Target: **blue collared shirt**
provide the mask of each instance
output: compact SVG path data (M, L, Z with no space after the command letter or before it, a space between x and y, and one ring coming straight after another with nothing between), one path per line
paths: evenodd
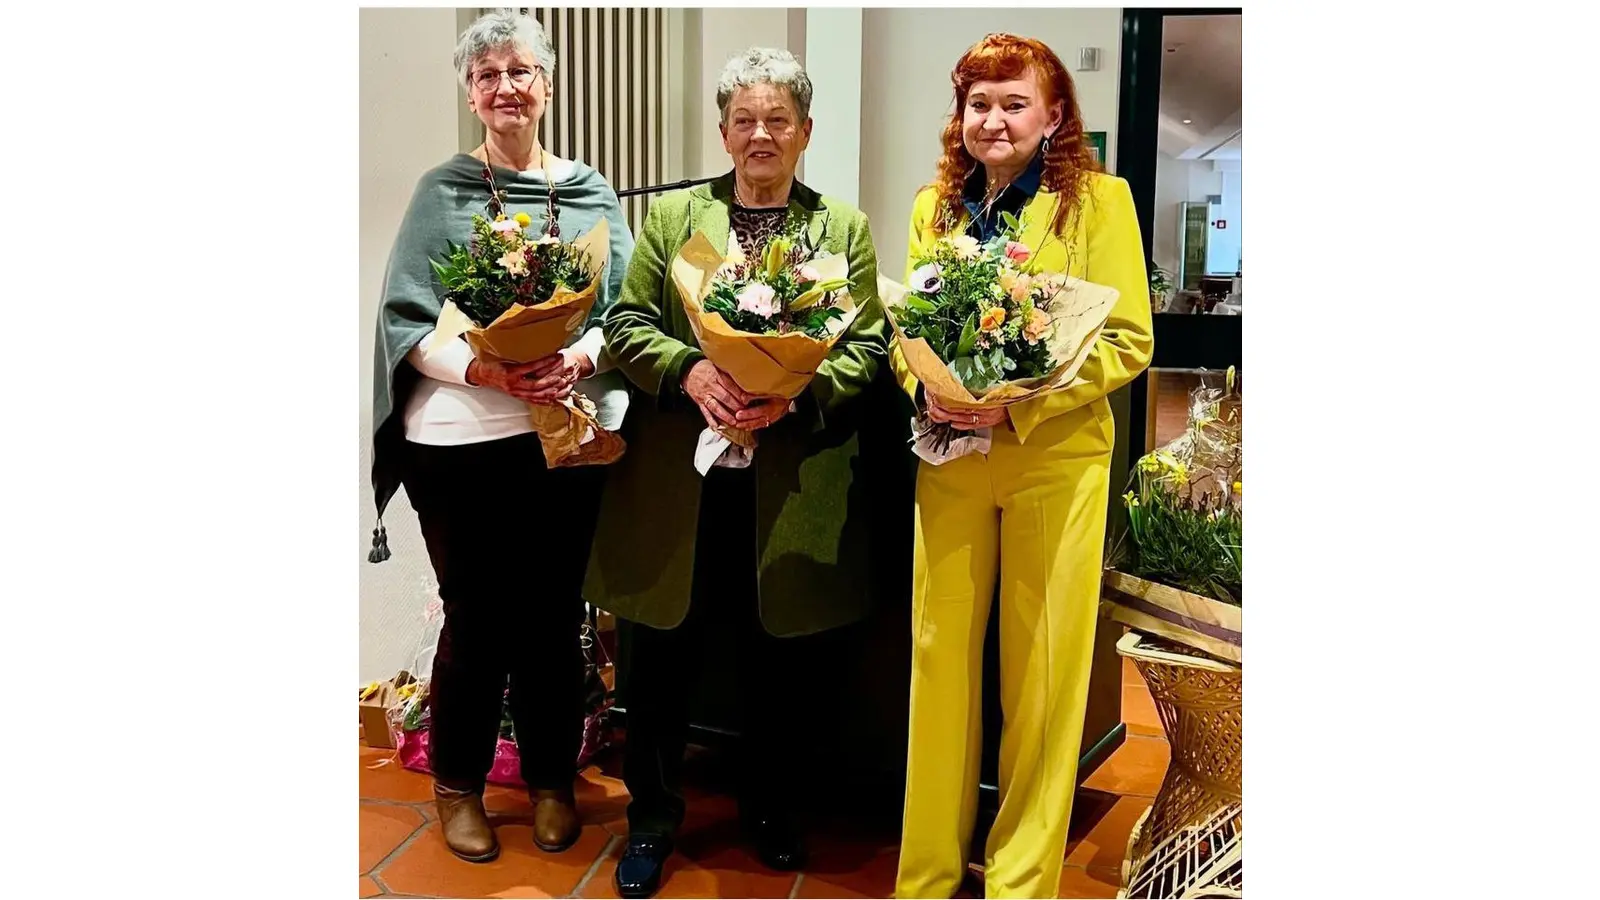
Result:
M1043 153L1037 153L1026 169L1012 184L1004 189L985 215L984 210L984 196L986 192L986 168L980 164L966 180L963 187L962 198L970 217L967 234L984 243L998 234L1002 227L1001 212L1008 212L1020 219L1022 209L1037 193L1042 183Z

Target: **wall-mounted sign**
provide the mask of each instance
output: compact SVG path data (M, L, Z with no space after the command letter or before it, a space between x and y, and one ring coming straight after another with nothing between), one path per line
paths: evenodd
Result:
M1097 162L1109 172L1112 170L1107 157L1107 133L1103 131L1088 132L1086 136L1092 154Z

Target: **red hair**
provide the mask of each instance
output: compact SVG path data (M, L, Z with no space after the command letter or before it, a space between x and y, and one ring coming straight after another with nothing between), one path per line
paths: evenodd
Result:
M1060 200L1049 231L1058 234L1083 196L1087 173L1104 170L1095 160L1087 141L1074 84L1064 64L1048 46L1037 40L1004 33L988 35L963 54L951 74L956 106L942 134L943 152L933 186L938 192L936 231L955 223L965 211L961 196L964 182L979 163L964 147L962 128L967 95L978 81L1005 81L1024 78L1031 70L1036 76L1049 104L1061 103L1064 118L1050 138L1050 146L1045 155L1041 189L1056 193Z

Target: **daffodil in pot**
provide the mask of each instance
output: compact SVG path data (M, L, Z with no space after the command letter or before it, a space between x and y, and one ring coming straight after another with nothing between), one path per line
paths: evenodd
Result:
M1112 618L1132 628L1178 642L1229 663L1242 664L1242 442L1234 371L1229 370L1225 387L1204 385L1192 392L1188 427L1181 437L1137 460L1122 500L1127 512L1127 525L1113 550L1105 587Z

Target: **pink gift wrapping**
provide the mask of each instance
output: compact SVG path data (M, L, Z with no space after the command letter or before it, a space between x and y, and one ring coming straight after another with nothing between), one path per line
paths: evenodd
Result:
M424 727L415 731L397 730L397 756L403 768L431 775L428 749L429 729ZM493 762L487 777L487 782L520 788L526 786L520 774L520 762L515 741L502 737L497 740ZM583 739L576 768L585 767L602 745L601 715L597 713L586 717Z
M498 738L492 765L487 777L488 782L514 787L525 786L520 774L520 763L515 742L505 738ZM401 764L404 768L431 775L428 749L429 729L425 728L414 731L400 731L397 752Z

